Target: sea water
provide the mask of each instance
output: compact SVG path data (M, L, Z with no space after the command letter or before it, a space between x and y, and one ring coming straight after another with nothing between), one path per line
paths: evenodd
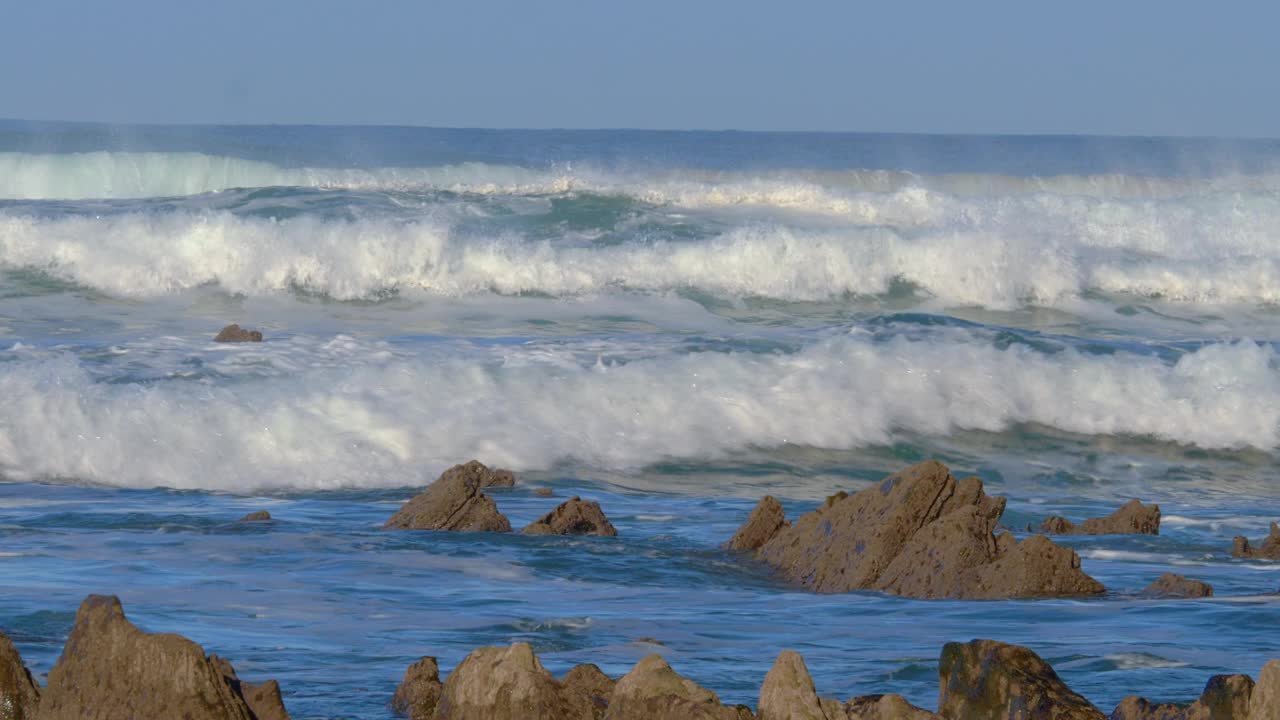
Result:
M553 673L590 661L616 677L652 651L729 702L749 702L780 649L800 650L825 696L896 692L932 709L941 644L980 636L1029 645L1104 711L1130 692L1162 700L1193 699L1211 673L1256 671L1280 651L1280 563L1231 559L1232 536L1262 537L1280 511L1280 142L1182 139L301 127L128 127L0 122L0 625L43 681L86 593L115 593L144 630L180 632L233 661L245 679L278 678L294 718L389 718L386 702L407 665L429 654L447 671L476 646L528 641ZM937 458L1009 499L1004 525L1020 534L1052 513L1077 519L1106 514L1133 496L1162 506L1161 535L1064 538L1110 593L1097 599L968 602L911 600L866 593L815 595L783 585L765 569L720 549L762 494L775 494L793 516L925 458ZM520 483L491 493L517 528L574 494L597 499L619 530L618 539L379 531L382 521L447 467L473 458L517 471ZM1136 593L1166 570L1212 582L1210 600L1143 600ZM211 338L230 321L263 331L262 344L215 344ZM240 515L269 509L271 524L236 524Z

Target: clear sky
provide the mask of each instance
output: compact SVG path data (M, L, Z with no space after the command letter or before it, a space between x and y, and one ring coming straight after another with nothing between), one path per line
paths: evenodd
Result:
M910 132L1159 134L1280 137L1280 2L1096 1L897 2L516 0L422 1L394 0L80 0L0 0L0 117L127 122L359 123L478 127L594 127L899 131Z

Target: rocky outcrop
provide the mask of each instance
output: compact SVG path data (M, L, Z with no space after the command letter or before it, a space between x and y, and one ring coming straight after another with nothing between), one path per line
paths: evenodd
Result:
M450 674L444 684L434 716L436 720L532 720L536 718L555 718L559 720L595 720L592 704L584 694L575 691L554 678L541 664L527 643L516 643L508 648L488 647L475 650Z
M1142 591L1141 595L1145 597L1168 598L1198 598L1211 597L1214 593L1211 585L1202 581L1187 578L1183 576L1166 572Z
M575 666L564 675L561 681L566 687L585 696L591 703L594 716L597 720L602 720L607 712L608 704L613 692L616 682L600 670L598 666L589 663Z
M1087 519L1078 526L1064 518L1055 516L1047 519L1042 523L1041 531L1050 534L1074 535L1133 534L1159 535L1161 512L1157 504L1146 505L1133 498L1107 517Z
M1254 687L1253 679L1245 675L1216 675L1209 680L1200 698L1192 704L1165 703L1157 704L1137 696L1130 696L1123 699L1110 716L1110 720L1250 720L1250 702Z
M833 699L819 697L805 663L798 653L787 650L780 654L762 684L757 712L757 720L934 720L935 715L912 705L898 694L860 696L843 703Z
M214 341L219 342L235 343L244 342L260 342L264 339L261 331L243 329L237 324L230 324L225 327L215 336Z
M591 535L605 537L613 537L617 535L617 531L604 514L597 502L582 499L575 495L558 506L552 511L523 529L522 533L529 534L581 535Z
M1011 718L1034 718L1048 720L1104 720L1104 714L1065 685L1050 666L1028 648L988 640L974 640L968 643L946 643L940 657L938 714L949 720L1005 720Z
M789 526L782 506L776 498L767 495L759 501L745 522L726 545L726 549L741 551L756 550L773 538L785 527Z
M609 720L741 720L739 709L723 706L716 694L677 674L661 656L654 654L646 657L617 682L605 717Z
M423 657L408 668L389 705L393 713L414 720L432 720L444 686L440 681L437 659L433 657Z
M272 679L260 684L249 683L240 680L230 662L216 655L210 655L208 660L222 675L224 680L242 697L248 706L255 720L289 720L289 716L285 708L278 683Z
M1258 546L1254 546L1246 537L1236 536L1233 540L1232 556L1236 558L1249 559L1257 559L1280 560L1280 527L1273 521L1270 526L1270 534Z
M175 634L147 634L127 620L117 597L90 595L82 604L61 656L49 674L48 685L40 702L39 720L114 720L120 718L183 718L189 720L275 720L288 717L281 702L276 709L271 703L279 701L278 688L254 686L238 682L228 662L206 657L200 645ZM246 696L246 692L261 701L260 710Z
M914 706L899 694L885 694L856 697L843 704L844 720L938 720L938 715Z
M262 522L271 521L272 518L269 512L265 510L260 510L249 513L240 518L237 522L241 522L245 523L250 522Z
M37 715L37 709L40 697L40 689L23 662L18 650L4 633L0 631L0 720L33 720Z
M1250 696L1248 720L1280 720L1280 660L1273 660L1266 663L1260 672L1256 683Z
M512 530L509 521L499 512L493 499L481 492L488 487L509 486L515 481L509 471L492 470L476 460L448 469L423 492L411 499L383 525L383 529L402 529L506 532Z
M1011 534L993 535L1006 500L985 495L979 478L955 479L944 465L931 461L913 466L855 494L831 496L823 507L800 517L794 524L780 529L756 551L756 558L774 567L784 579L818 592L873 590L917 598L997 598L1089 595L1104 592L1102 585L1082 571L1078 554L1038 535L1018 543Z

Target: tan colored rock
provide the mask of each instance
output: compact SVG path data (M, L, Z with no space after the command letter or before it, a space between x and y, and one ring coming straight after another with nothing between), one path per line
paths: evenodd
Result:
M417 661L407 669L389 704L390 709L397 715L407 717L411 720L432 720L443 689L439 674L438 663L435 657L426 656Z
M597 720L601 720L605 716L616 682L600 670L598 666L588 663L578 665L570 669L563 677L561 681L565 686L576 692L584 694L591 702L594 715Z
M543 487L539 487L534 490L534 494L539 497L551 497L555 495L554 491L550 488Z
M506 486L514 482L510 473L502 470L493 470L474 460L463 465L458 465L446 471L423 492L411 499L383 525L383 529L402 529L506 532L512 530L509 521L499 512L493 499L482 492L485 487Z
M37 715L37 710L40 697L40 688L23 662L18 650L4 633L0 631L0 720L33 720Z
M1145 597L1184 598L1201 598L1214 596L1212 586L1207 583L1172 573L1164 573L1155 581L1142 591L1141 595Z
M523 529L522 533L529 534L581 535L589 535L605 537L613 537L617 535L617 531L604 514L597 502L582 499L575 496L557 506L554 510Z
M765 495L754 508L745 522L726 545L726 549L739 551L756 550L766 543L785 527L789 526L782 505L774 496Z
M264 339L261 331L243 329L237 324L231 324L223 328L214 339L215 342L226 342L230 343L247 342L260 342Z
M240 518L237 522L260 522L271 521L272 518L269 512L265 510L258 510L250 513Z
M1039 535L1018 543L1010 534L993 535L1006 500L985 495L979 478L955 479L943 464L931 461L913 466L855 494L832 496L824 506L804 515L789 527L782 528L757 551L756 557L777 569L785 579L818 592L845 592L853 590L875 590L903 596L926 598L996 598L1087 595L1104 592L1104 588L1082 571L1078 554Z
M1110 716L1110 720L1249 720L1249 705L1254 686L1253 680L1245 675L1216 675L1209 680L1199 699L1193 703L1153 703L1142 697L1132 696L1124 698Z
M554 678L542 665L527 643L516 643L508 648L486 647L473 651L446 679L435 713L435 720L533 720L543 718L555 718L559 720L594 720L592 702L583 694L572 690Z
M646 657L617 682L605 717L609 720L738 720L742 717L738 709L727 707L721 704L717 695L678 675L660 655L653 654Z
M260 684L253 684L240 680L232 664L225 659L213 654L208 657L209 663L222 674L224 681L238 694L242 697L256 720L289 720L277 681L269 680Z
M1133 498L1107 517L1087 519L1078 526L1061 517L1051 517L1042 524L1041 531L1050 534L1098 535L1107 534L1159 534L1161 512L1158 505L1146 505Z
M843 707L845 720L937 720L938 716L933 713L913 705L899 694L882 694L856 697L845 703Z
M811 676L802 657L794 651L785 650L780 653L771 669L766 675L760 690L757 714L758 720L835 720L824 711Z
M1257 546L1253 546L1246 537L1238 536L1233 539L1233 546L1232 555L1237 558L1248 559L1252 558L1274 560L1280 560L1280 527L1273 521L1270 526L1270 534Z
M1049 665L1028 648L987 640L975 640L968 643L947 642L942 651L939 670L940 682L938 715L949 720L1007 720L1011 718L1054 720L1104 720L1104 715L1089 702L1066 686Z
M1280 720L1280 660L1273 659L1267 662L1259 673L1258 679L1254 687L1250 698L1248 720Z

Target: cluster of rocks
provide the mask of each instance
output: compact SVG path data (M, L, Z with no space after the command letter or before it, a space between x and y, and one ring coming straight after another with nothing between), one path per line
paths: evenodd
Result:
M508 519L499 511L493 498L483 492L488 487L512 487L516 480L510 471L490 468L476 460L455 466L446 471L424 491L410 500L384 524L383 529L510 532L512 527ZM574 496L523 529L524 534L588 535L607 537L617 536L617 532L596 502Z
M1027 648L990 640L946 643L939 660L939 687L936 713L917 707L898 694L865 695L843 701L819 696L802 656L784 649L762 682L755 711L745 705L724 705L715 693L678 674L660 655L648 655L616 682L591 663L576 666L558 679L545 669L528 644L475 649L442 683L436 658L424 657L408 669L390 704L391 710L412 720L926 720L1004 720L1046 718L1057 720L1103 720L1107 717L1090 702L1069 688L1046 661ZM1200 698L1194 702L1157 704L1136 695L1125 698L1110 716L1113 720L1273 720L1280 717L1280 661L1273 660L1264 667L1256 684L1246 675L1222 675L1211 678Z
M186 720L289 720L278 685L274 680L257 685L239 679L230 662L215 655L206 656L200 645L176 634L149 634L129 622L117 597L90 595L81 605L60 658L48 675L48 685L40 689L8 638L0 632L0 718L11 720L115 720L119 718L182 718Z
M1273 521L1270 526L1269 536L1263 540L1255 547L1247 538L1240 536L1234 537L1232 552L1233 557L1245 559L1257 559L1280 560L1280 527Z
M1140 534L1159 535L1161 512L1158 504L1146 505L1133 498L1107 517L1087 519L1077 525L1062 517L1054 516L1047 519L1042 523L1040 530L1047 534L1070 535Z
M233 323L224 327L214 338L215 342L237 343L244 342L261 342L263 339L263 335L260 331L244 329L237 324Z

